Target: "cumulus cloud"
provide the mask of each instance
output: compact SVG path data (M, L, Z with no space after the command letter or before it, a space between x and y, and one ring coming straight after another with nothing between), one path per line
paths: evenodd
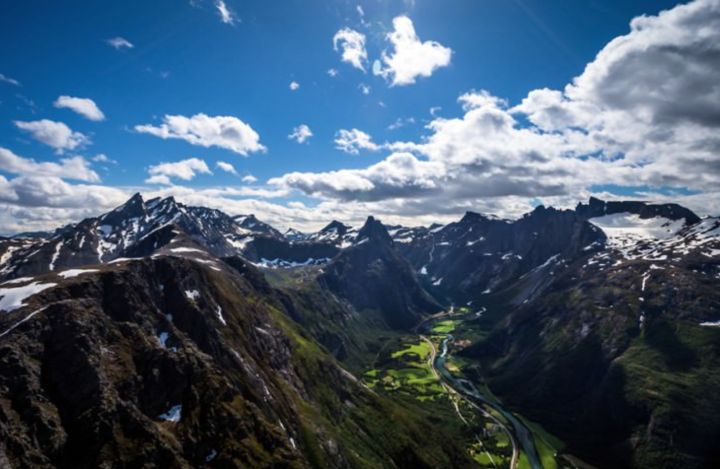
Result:
M387 152L381 161L359 169L318 172L295 172L272 178L267 185L248 188L195 189L176 185L149 191L147 195L175 195L182 202L219 208L232 214L257 213L281 229L289 224L303 230L315 230L333 218L358 224L370 213L387 222L412 225L452 221L467 209L514 218L531 209L533 200L560 207L569 207L593 194L609 199L619 195L594 191L599 185L640 186L648 189L632 198L683 203L702 214L720 213L720 132L720 100L717 77L720 64L720 9L716 0L697 0L659 14L634 19L628 33L609 42L579 76L561 90L541 89L532 91L519 103L509 103L487 91L470 91L459 96L457 109L446 108L428 124L423 135L414 141L378 144L357 128L337 133L343 149ZM100 186L73 186L57 179L21 177L10 180L0 177L0 226L38 229L56 220L77 220L82 206L98 209L118 194ZM267 199L296 191L314 198L313 203L274 203ZM693 195L668 195L669 187L690 188ZM102 193L102 202L88 201L89 194ZM20 190L10 189L10 184L29 188ZM33 200L39 208L26 210ZM61 204L70 208L53 208L49 204ZM256 182L247 175L243 182Z
M233 165L229 163L222 161L218 161L216 165L219 168L223 171L233 174L237 174L237 173Z
M720 64L720 7L716 0L700 0L662 12L656 16L643 16L632 19L630 33L614 39L606 45L584 71L562 90L541 89L532 91L513 111L524 115L541 130L571 135L578 127L585 131L582 141L601 150L607 159L621 158L625 163L640 166L637 184L688 186L707 191L718 184L720 136L720 82L716 79Z
M339 71L338 70L334 68L330 68L327 72L330 77L335 78L339 73Z
M343 134L340 147L355 153L361 148L390 150L388 157L368 168L316 173L292 173L271 179L270 183L329 201L393 212L398 216L419 210L440 215L474 207L503 215L515 215L528 208L533 197L554 205L569 206L593 193L594 186L650 186L647 197L658 200L667 188L688 188L703 194L672 197L704 208L701 213L718 213L720 178L720 82L716 81L720 62L720 9L716 0L700 0L654 15L633 19L629 33L610 42L564 90L541 89L532 91L516 107L486 91L471 91L458 97L463 114L454 118L435 117L427 126L428 134L417 142L372 143L367 134Z
M300 124L299 126L295 127L290 135L288 135L288 138L302 144L302 143L306 142L309 138L313 136L311 129L305 124Z
M60 163L50 162L37 162L33 159L19 156L8 149L0 147L0 170L12 174L40 176L50 176L92 182L98 182L100 179L97 174L91 169L89 164L84 158L77 156L70 158L61 159Z
M62 179L95 183L100 181L98 175L90 169L88 162L79 156L63 159L58 162L38 162L33 159L19 156L8 149L0 147L0 171L17 176L10 179L0 175L0 230L4 235L22 231L43 230L56 228L70 222L76 222L100 210L112 208L126 198L125 191L95 184L72 184Z
M367 95L369 95L371 91L371 87L369 85L362 83L358 86L358 88L362 94Z
M258 180L256 177L250 174L243 176L242 181L242 182L250 184L257 182Z
M395 153L384 160L363 170L342 170L323 173L290 173L278 178L273 178L268 183L272 185L298 189L310 195L351 200L371 201L398 196L411 192L415 194L435 192L439 181L436 177L436 172L443 169L439 164L420 161L409 153Z
M21 86L20 82L19 81L12 78L1 73L0 74L0 82L6 83L15 86Z
M300 88L300 84L299 83L295 81L291 81L291 82L289 85L289 89L292 91L296 91Z
M45 119L34 121L14 121L14 124L20 129L29 133L34 139L55 149L57 153L61 154L68 150L73 150L90 143L89 138L83 134L79 132L72 131L65 123Z
M137 132L150 134L165 139L181 139L191 144L206 147L214 146L226 149L245 156L252 152L263 152L267 150L259 141L260 137L253 128L236 117L228 116L211 116L201 113L190 117L179 115L165 115L161 125L155 126L149 124L134 126Z
M117 50L124 49L131 49L135 47L131 42L126 39L122 37L118 36L118 37L111 38L106 40L107 44L109 45Z
M377 61L373 68L374 73L382 76L390 82L391 86L400 86L414 84L418 77L430 77L436 69L448 66L451 60L452 50L434 41L421 41L416 33L413 23L407 16L398 16L393 21L394 30L387 35L387 39L392 44L393 52L384 51L381 58L382 63Z
M333 38L333 46L336 51L342 50L341 60L348 63L364 72L367 61L367 52L365 46L366 38L364 34L346 27L336 32Z
M234 25L237 19L234 13L226 4L223 0L216 0L215 5L222 23Z
M149 184L156 184L171 185L171 178L176 178L187 181L191 180L198 174L212 174L212 173L204 160L197 158L191 158L170 163L161 163L157 165L150 166L147 173L151 176L145 182Z
M342 129L337 132L336 137L334 141L336 148L350 154L358 154L360 150L378 151L381 147L373 142L371 136L360 130L354 128L350 130Z
M104 114L94 101L88 98L81 98L62 95L58 97L54 104L55 108L67 108L83 116L92 121L102 121L106 118Z

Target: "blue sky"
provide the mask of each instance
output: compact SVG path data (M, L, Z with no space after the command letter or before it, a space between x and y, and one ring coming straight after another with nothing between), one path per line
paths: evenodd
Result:
M678 3L662 1L533 0L363 1L224 1L221 6L229 11L223 22L220 1L208 0L99 2L29 1L3 3L0 18L0 147L24 159L55 163L78 154L98 177L78 181L60 174L66 201L50 199L54 191L34 184L31 191L12 179L30 176L27 171L0 166L0 173L8 183L0 217L11 228L41 227L105 209L136 188L150 194L176 193L193 203L204 202L235 212L252 210L269 219L306 227L322 222L340 206L346 219L360 219L373 209L391 219L444 219L472 207L514 216L537 197L560 203L584 197L602 187L618 194L664 194L676 187L684 196L706 193L712 180L691 188L688 182L656 176L662 165L634 176L629 169L647 165L640 154L628 168L612 168L607 180L593 180L576 187L563 181L532 193L508 188L522 186L522 178L493 192L486 192L488 171L481 180L465 181L462 192L472 192L473 183L483 188L476 197L437 192L448 180L457 181L464 169L444 161L440 170L443 180L410 181L419 192L404 192L406 176L397 176L390 191L376 192L382 185L365 172L400 151L414 155L411 162L440 162L439 149L419 148L439 131L424 127L437 118L462 119L479 106L457 103L461 94L482 92L506 102L491 104L507 115L536 89L563 90L614 38L628 34L630 21L641 14L652 16ZM161 126L165 115L192 117L201 113L211 117L230 116L253 129L265 151L248 151L246 155L215 145L192 144L183 139L163 138L136 129L139 125ZM429 76L415 76L410 84L393 84L394 69L384 76L373 74L373 62L400 50L388 37L398 16L408 19L417 35L419 45L428 40L450 52L449 63L434 66ZM44 119L62 123L83 135L86 143L63 149L49 144L20 124ZM150 167L194 158L203 161L211 175L196 168L189 179L170 176L163 184L148 183ZM363 71L342 59L343 41L333 47L333 37L345 27L365 37ZM53 105L61 95L92 100L106 118L94 121L68 108ZM341 129L359 129L373 140L375 147L358 147L356 155L339 149L336 140ZM548 135L558 131L540 119L536 102L514 116L516 128L533 128ZM316 186L322 177L334 182L346 177L371 181L361 188ZM305 123L313 134L303 144L287 137L295 127ZM226 188L259 188L273 193L207 193L203 189ZM631 106L648 106L644 97L633 103L610 104L631 114ZM630 149L600 147L591 151L624 156ZM591 127L586 118L580 117L563 129ZM428 207L427 215L418 211L428 198L448 208ZM110 46L111 38L124 38L132 47ZM233 165L236 175L217 168L218 161ZM291 172L303 175L300 182L282 178ZM697 1L706 8L714 8L716 1ZM583 143L569 152L590 152ZM99 153L113 162L93 161ZM258 179L253 184L241 178L249 174ZM361 171L334 177L335 171ZM29 190L32 201L21 201ZM412 147L392 144L411 141ZM104 190L91 192L89 184Z

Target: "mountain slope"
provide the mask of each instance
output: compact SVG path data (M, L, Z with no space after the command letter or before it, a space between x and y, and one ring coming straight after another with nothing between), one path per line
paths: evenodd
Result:
M430 230L416 230L415 235L404 234L403 240L410 240L395 243L398 249L413 265L425 280L425 285L432 293L445 298L451 303L460 304L482 301L483 295L503 288L525 274L547 262L552 257L572 258L585 253L584 249L598 249L593 243L602 242L604 236L602 232L572 211L563 211L541 206L517 221L502 220L468 212L460 221Z
M395 250L392 240L384 226L370 216L358 233L355 245L344 250L325 267L323 272L318 278L319 283L342 298L346 299L357 311L370 310L378 311L387 325L393 328L409 329L418 323L424 315L436 313L443 308L421 287L409 263Z
M488 313L477 322L484 325L486 336L464 351L466 357L475 358L482 367L482 377L496 393L572 445L585 458L601 467L714 467L720 460L715 442L720 435L720 400L714 390L720 383L720 289L720 221L711 218L687 224L687 213L670 220L667 212L648 215L634 212L594 213L589 222L604 226L609 217L621 216L623 224L612 223L604 248L564 263L553 263L544 275L551 278L542 294L525 302L514 301L524 279L487 299Z
M296 467L463 466L469 463L461 447L442 446L423 434L434 425L418 409L403 407L366 389L290 321L268 287L244 280L251 267L238 260L246 272L238 273L222 261L159 255L153 259L121 261L94 269L72 270L2 285L2 289L19 291L33 285L55 285L23 300L25 305L0 314L0 458L17 467L98 467L108 460L126 466L153 464L166 467L247 467Z

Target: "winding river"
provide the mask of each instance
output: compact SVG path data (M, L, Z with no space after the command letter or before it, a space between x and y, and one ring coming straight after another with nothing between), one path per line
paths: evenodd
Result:
M467 380L454 377L445 366L446 359L448 355L448 342L453 339L453 335L447 335L442 342L442 349L440 354L436 355L433 365L445 382L469 401L480 407L489 407L501 414L512 426L509 430L512 438L519 443L527 457L529 463L532 469L543 469L534 440L533 435L526 425L511 412L503 407L497 402L489 398L480 391L473 383ZM428 330L432 329L433 322L428 325Z

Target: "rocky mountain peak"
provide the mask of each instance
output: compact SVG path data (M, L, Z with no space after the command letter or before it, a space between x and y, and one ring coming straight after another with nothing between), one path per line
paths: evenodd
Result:
M371 241L377 241L388 244L392 244L392 239L384 225L380 221L375 219L373 216L369 216L363 226L358 233L357 240L361 241L366 238Z
M242 228L253 232L265 234L277 238L282 238L282 234L270 225L260 220L253 214L247 215L240 215L232 217L235 222Z
M143 217L146 213L146 206L142 196L140 193L135 193L130 199L120 206L100 217L100 222L112 225L121 222L130 218Z
M699 216L689 209L678 204L671 203L661 204L653 204L641 201L605 201L591 196L587 205L579 203L575 209L577 214L585 218L591 218L625 212L637 215L643 219L659 217L665 218L671 220L676 220L685 219L685 225L693 225L701 220Z
M319 232L323 233L335 232L338 236L342 236L346 234L350 227L336 220L334 220L326 226Z
M482 221L489 219L484 215L476 212L470 211L466 211L464 215L460 221L460 223L476 223Z

